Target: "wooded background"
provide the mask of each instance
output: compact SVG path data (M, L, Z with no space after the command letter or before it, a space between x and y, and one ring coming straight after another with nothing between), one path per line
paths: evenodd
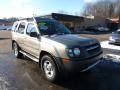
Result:
M119 18L120 20L120 0L100 0L94 3L87 3L84 8L82 15L86 16L91 15L95 16L99 16L107 18Z

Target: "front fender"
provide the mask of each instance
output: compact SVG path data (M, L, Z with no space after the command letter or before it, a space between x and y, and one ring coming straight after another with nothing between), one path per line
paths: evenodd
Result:
M45 42L41 43L41 51L45 51L51 54L55 57L60 57L60 55L58 51L55 46L51 45L52 44L44 43Z
M69 58L66 52L66 46L65 45L60 43L56 41L51 40L47 38L42 37L41 40L41 47L40 45L41 49L42 50L52 54L53 56L61 58Z

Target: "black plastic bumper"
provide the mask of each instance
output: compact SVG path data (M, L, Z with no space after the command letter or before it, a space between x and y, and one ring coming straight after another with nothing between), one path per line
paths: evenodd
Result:
M89 58L85 60L77 60L79 61L74 60L70 60L70 61L66 63L61 63L63 64L59 65L59 69L64 71L73 72L82 72L86 71L94 66L99 63L102 58L102 54L101 54L97 56L89 59Z

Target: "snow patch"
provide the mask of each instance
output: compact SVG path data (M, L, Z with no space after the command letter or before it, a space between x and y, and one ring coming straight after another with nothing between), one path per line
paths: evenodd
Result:
M112 49L116 50L120 50L120 46L113 45L109 44L109 41L104 41L100 43L102 48Z

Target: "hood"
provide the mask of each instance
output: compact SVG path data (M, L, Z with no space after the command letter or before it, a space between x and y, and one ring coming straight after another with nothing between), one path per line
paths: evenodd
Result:
M45 37L47 38L54 41L61 43L69 47L76 46L86 46L87 45L96 43L96 39L88 38L80 37L80 35L75 35L70 34L66 35L56 35Z

